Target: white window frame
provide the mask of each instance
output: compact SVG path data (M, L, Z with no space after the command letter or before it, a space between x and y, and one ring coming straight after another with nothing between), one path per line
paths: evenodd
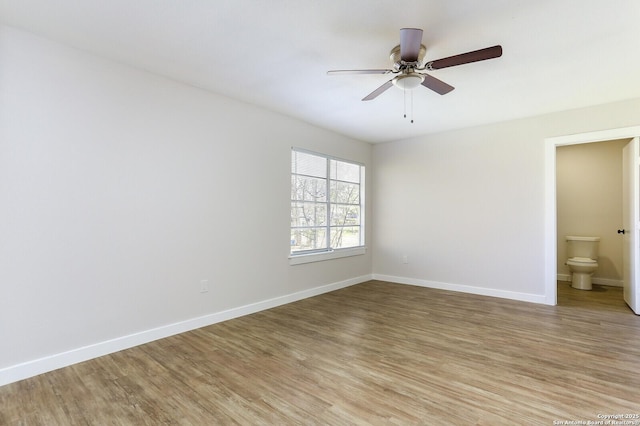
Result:
M348 160L300 148L292 147L291 153L298 152L313 155L327 159L327 173L326 177L327 185L327 212L331 211L331 202L330 187L329 183L331 182L330 167L331 161L337 161L357 165L360 169L359 195L360 203L360 245L346 248L331 248L331 247L315 250L300 251L293 253L290 250L289 257L289 261L290 265L294 265L359 255L366 254L365 237L365 188L366 168L364 164L356 161ZM325 225L327 229L326 233L329 240L331 224L328 218ZM291 175L295 173L292 170ZM290 225L290 234L292 229Z

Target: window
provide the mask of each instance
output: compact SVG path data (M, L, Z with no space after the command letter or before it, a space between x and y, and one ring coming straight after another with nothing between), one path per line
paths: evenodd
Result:
M364 246L364 228L363 223L364 201L364 166L356 163L340 160L316 153L292 149L291 188L291 255L300 255L331 252L335 250L362 247Z

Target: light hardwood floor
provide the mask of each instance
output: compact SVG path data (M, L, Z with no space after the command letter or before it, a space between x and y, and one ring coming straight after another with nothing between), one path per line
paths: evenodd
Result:
M196 330L0 387L0 424L19 425L185 424L189 425L238 424L299 424L552 425L554 421L597 421L599 415L640 414L640 319L625 306L620 288L596 286L592 292L571 289L567 283L559 283L559 305L554 307L375 281L371 281L288 305Z

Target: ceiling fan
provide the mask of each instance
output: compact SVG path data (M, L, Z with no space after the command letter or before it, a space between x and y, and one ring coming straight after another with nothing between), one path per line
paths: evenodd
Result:
M502 53L502 47L498 45L432 61L424 62L424 56L426 52L425 46L421 43L424 30L413 28L402 28L400 32L400 44L392 49L390 53L390 59L393 65L392 69L331 70L326 73L330 75L351 74L394 74L395 76L363 98L362 102L372 100L394 85L404 90L412 90L421 85L441 95L448 93L454 89L454 87L424 72L426 70L430 71L500 57Z

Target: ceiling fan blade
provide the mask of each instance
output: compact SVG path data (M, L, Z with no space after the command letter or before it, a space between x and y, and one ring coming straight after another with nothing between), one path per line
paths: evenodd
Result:
M327 71L327 75L343 75L364 74L387 74L393 71L386 69L361 69L359 70L333 70Z
M447 94L454 89L454 87L436 78L426 74L420 74L425 78L421 84L425 87L432 90L437 93L441 95Z
M491 47L465 53L429 62L425 66L425 68L432 70L465 64L500 57L502 54L502 48L499 44Z
M375 98L388 89L393 85L393 79L388 81L376 89L368 95L361 100L363 101L367 101L375 99Z
M417 62L420 51L421 42L423 34L423 30L414 28L404 28L400 30L400 44L401 60L408 62Z

